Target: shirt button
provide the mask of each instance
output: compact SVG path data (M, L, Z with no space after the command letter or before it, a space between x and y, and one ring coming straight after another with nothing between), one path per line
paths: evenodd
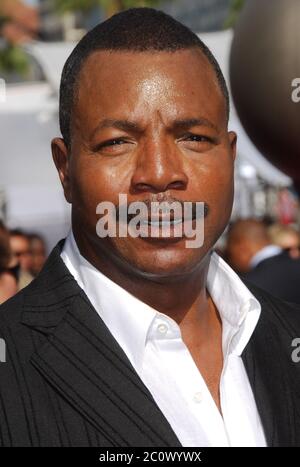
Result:
M162 334L166 334L167 330L168 330L167 325L163 324L158 325L158 329L157 327L159 333Z
M196 392L193 397L194 402L199 403L202 401L202 393L200 392Z

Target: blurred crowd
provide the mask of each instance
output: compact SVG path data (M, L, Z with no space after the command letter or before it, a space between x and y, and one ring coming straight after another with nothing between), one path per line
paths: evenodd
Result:
M230 225L227 232L225 248L220 253L235 271L245 280L265 290L275 296L287 301L300 304L300 235L298 229L290 225L284 225L266 222L255 219L244 219L236 221Z
M44 239L39 235L35 233L26 233L18 229L8 230L0 220L0 303L2 303L29 284L42 268L46 259L46 245Z
M259 287L284 300L300 304L300 234L296 227L289 225L283 225L255 219L242 219L231 223L225 235L225 242L222 249L216 249L225 260L239 275L242 279ZM0 220L0 303L13 296L16 292L29 284L42 268L46 259L46 245L44 240L40 235L33 233L26 233L18 229L8 230Z

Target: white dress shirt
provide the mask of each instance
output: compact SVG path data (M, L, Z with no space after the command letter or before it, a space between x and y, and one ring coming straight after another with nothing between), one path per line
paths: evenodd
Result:
M104 322L125 353L141 379L148 389L183 446L188 447L227 446L266 446L265 436L247 375L241 358L241 354L252 334L260 316L260 304L230 267L216 253L212 253L207 280L207 288L219 312L222 322L222 343L224 363L220 383L220 399L222 415L219 411L203 378L181 336L180 328L174 320L152 308L129 293L93 267L80 253L71 231L65 242L61 256L67 267L85 293Z

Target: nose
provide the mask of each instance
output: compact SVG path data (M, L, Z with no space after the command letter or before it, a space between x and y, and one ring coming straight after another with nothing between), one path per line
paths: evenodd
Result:
M132 189L136 192L145 192L158 193L173 189L184 190L187 186L188 182L188 178L183 166L183 162L182 157L176 148L170 145L152 141L144 145L137 157L135 169L131 181Z

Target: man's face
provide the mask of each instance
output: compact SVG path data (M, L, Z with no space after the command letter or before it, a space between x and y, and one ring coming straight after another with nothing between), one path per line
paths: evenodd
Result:
M181 275L195 270L212 247L226 226L231 212L233 195L233 165L235 153L235 134L227 132L226 106L213 70L205 57L197 50L190 49L171 53L166 52L148 53L116 52L99 51L92 54L85 63L79 78L78 98L74 108L72 126L72 145L64 163L59 162L67 152L59 139L53 141L54 158L64 186L66 199L72 203L73 228L76 238L88 247L93 256L110 255L112 261L138 273L150 274L157 277ZM127 195L128 204L135 201L161 201L166 199L195 202L205 202L209 208L209 214L205 217L203 246L198 248L186 248L186 238L134 238L130 236L102 239L97 236L96 225L99 217L96 213L96 206L103 201L109 201L117 205L120 193Z
M44 242L41 239L37 238L33 238L30 242L30 250L32 258L31 265L31 271L35 276L39 273L43 266L46 260L46 250Z
M30 270L32 260L30 251L29 240L25 236L19 235L12 235L10 238L10 245L12 253L12 263L19 263L21 268L26 271Z

